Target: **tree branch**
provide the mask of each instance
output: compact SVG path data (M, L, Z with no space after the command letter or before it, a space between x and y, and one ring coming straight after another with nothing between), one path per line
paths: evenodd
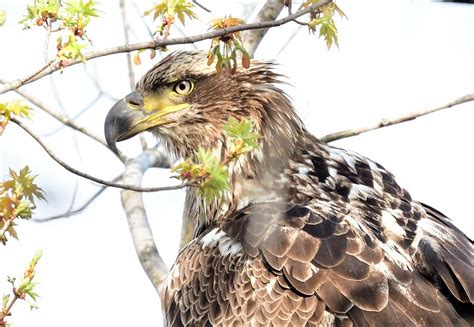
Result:
M284 7L284 2L281 0L267 0L257 15L255 19L254 23L270 21L275 21L278 17ZM252 58L261 41L269 30L268 28L264 29L258 29L246 31L243 35L244 45L245 49L246 49Z
M206 7L196 0L192 0L192 1L195 5L199 7L205 11L209 13L211 13L211 10Z
M8 230L12 225L13 221L16 217L14 216L10 216L12 217L6 218L6 217L2 219L4 223L3 227L0 230L0 242L5 244L5 243L7 239L5 235Z
M77 119L94 105L103 96L100 92L96 97L78 112L78 113L71 117L67 116L61 116L67 119L66 120L66 121L70 121L75 123L73 124L77 126L77 125L74 121ZM62 125L53 130L43 134L42 136L44 137L48 137L55 134L65 127L69 127L61 120ZM103 142L103 139L98 136L96 137L100 138ZM19 90L15 90L16 93ZM45 109L43 108L39 108L43 110ZM28 100L29 99L25 97L25 99L27 99ZM121 156L123 155L119 155L119 157ZM19 91L18 94L20 94Z
M88 130L86 127L79 125L68 117L54 110L37 98L33 96L22 90L16 89L15 92L43 111L63 124L77 131L82 133L105 147L110 150L107 145L104 139ZM124 157L120 153L117 157L122 161L124 161ZM1 79L0 82L4 82Z
M197 35L179 38L172 38L164 40L155 40L151 41L119 46L91 52L83 55L86 60L91 60L97 58L114 54L123 53L144 49L155 49L171 45L185 44L197 42L227 35L231 33L250 30L261 29L266 29L283 25L290 22L323 6L331 2L331 0L323 0L308 7L293 14L278 20L252 23L235 26ZM20 79L9 83L0 88L0 94L2 94L30 83L61 69L59 61L49 63L37 71L31 74L26 78ZM75 65L82 62L80 59L70 62L69 66Z
M445 109L470 101L474 101L474 93L473 93L460 97L442 106L403 115L402 116L390 119L383 119L378 122L374 124L359 128L353 129L344 130L339 132L329 134L320 138L323 141L328 143L337 140L358 135L367 132L393 125L402 123L413 120L420 117Z
M160 187L145 188L139 187L133 185L123 184L116 183L98 178L80 171L70 166L63 161L57 156L54 153L41 139L40 137L33 132L26 126L21 122L15 118L11 118L10 121L11 121L20 127L26 132L34 139L38 142L51 158L64 168L70 172L76 175L92 181L106 186L139 192L153 192L175 190L181 189L193 185L185 183L177 185ZM158 161L157 166L163 168L167 168L170 164L167 157L161 154L160 157L160 161Z
M129 40L129 36L128 32L129 26L127 19L125 5L125 0L121 0L119 1L120 5L120 9L122 18L122 22L125 44L125 45L129 45L130 44ZM132 60L130 52L127 52L126 54L128 73L130 86L130 90L134 90L135 86L135 78L133 69Z
M41 218L32 218L31 220L38 223L43 223L59 219L70 217L76 215L80 213L84 210L100 196L108 187L106 186L101 186L99 190L95 193L85 202L78 208L73 210L69 209L66 211L60 214L50 216ZM111 181L116 182L122 179L123 174L120 174L115 178Z
M121 194L122 205L126 214L130 232L137 255L145 272L159 295L161 286L166 277L169 270L159 254L148 220L141 193L130 191L122 191ZM144 152L139 156L133 160L127 161L123 178L124 182L138 186L142 184L143 176L147 169L159 163L165 163L168 167L170 160L166 155L157 150L146 150L146 142L142 134L140 138ZM126 45L129 45L128 28L125 7L125 0L120 0L120 5L123 23L124 36ZM135 87L135 80L130 52L127 52L127 63L129 76L130 88L133 91Z
M123 190L121 193L122 204L125 210L130 231L137 255L141 263L144 270L158 293L159 295L161 286L169 271L157 249L144 207L143 199L141 193ZM150 167L157 165L162 159L161 154L156 150L147 150L138 157L128 162L127 162L125 171L123 175L123 182L125 183L140 186L144 172Z

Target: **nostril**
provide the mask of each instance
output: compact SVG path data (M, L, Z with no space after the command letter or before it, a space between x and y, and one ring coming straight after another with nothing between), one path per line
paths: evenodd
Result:
M134 107L142 107L143 105L143 98L141 94L138 92L136 91L129 94L125 97L125 101L130 105Z

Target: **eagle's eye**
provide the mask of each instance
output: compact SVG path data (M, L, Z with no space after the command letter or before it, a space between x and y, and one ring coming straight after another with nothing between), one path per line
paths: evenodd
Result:
M181 80L174 85L173 90L180 95L187 95L192 92L194 88L194 84L192 81L188 80Z

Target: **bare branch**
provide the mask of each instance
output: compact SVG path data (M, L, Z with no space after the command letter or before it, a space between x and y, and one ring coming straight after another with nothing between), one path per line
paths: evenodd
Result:
M72 117L65 116L66 119L72 122L78 118L88 110L103 96L100 92L95 98L91 101L76 114ZM60 126L53 130L43 134L42 137L47 137L53 135L68 126L62 121L60 122L62 123ZM19 94L21 93L17 92L20 90L14 90ZM45 111L44 108L39 108ZM25 97L25 99L27 99L28 100L29 99ZM77 126L76 122L74 124Z
M11 118L10 121L11 121L19 126L41 145L41 146L47 153L51 158L64 168L70 172L76 175L92 181L106 186L139 192L153 192L175 190L181 189L193 185L189 184L183 184L170 186L147 188L138 187L133 185L121 184L116 183L98 178L80 171L70 166L63 161L57 156L54 153L41 139L39 136L34 133L26 126L21 122L15 118ZM169 167L169 163L167 157L161 154L160 159L161 159L157 164L158 167L165 168Z
M199 2L196 0L192 0L192 1L195 5L199 7L205 11L209 13L211 13L211 10L204 6Z
M159 253L155 243L144 207L143 199L141 193L130 191L121 191L122 204L125 210L130 231L137 255L141 263L144 270L158 293L160 293L160 288L169 271ZM138 157L128 162L123 177L123 182L129 184L140 186L145 171L150 167L157 165L162 160L161 155L157 150L147 150Z
M104 139L93 133L83 126L81 126L76 123L68 117L56 111L44 103L39 99L22 90L16 89L15 92L43 111L57 120L63 124L77 131L82 133L92 139L104 146L108 148L108 147ZM0 84L5 82L0 78ZM122 159L119 155L119 159L123 160Z
M257 15L254 22L256 23L261 22L271 21L275 21L283 9L284 8L284 4L282 0L267 0ZM264 29L258 29L246 31L243 35L244 42L244 46L252 58L261 41L264 37L268 31L268 28Z
M12 225L13 224L13 220L17 217L14 216L10 216L12 217L2 219L3 221L3 225L1 229L0 230L0 242L6 244L4 243L8 240L7 239L5 235L8 230Z
M300 25L295 28L295 29L287 39L283 45L278 51L275 56L276 57L278 57L286 48L294 38L299 31L301 30L302 26Z
M145 49L155 49L166 46L173 45L193 43L218 37L224 36L228 34L242 31L260 29L266 29L283 25L292 21L331 2L331 0L323 0L310 6L295 13L278 20L259 22L230 27L206 33L186 37L165 39L166 40L156 40L113 47L101 50L89 52L83 56L87 60L91 60L97 58L114 54L123 53ZM0 88L0 94L7 92L37 80L60 69L60 63L57 61L49 64L25 78L13 81ZM75 65L82 62L80 59L70 62L69 66Z
M124 34L125 45L129 45L130 44L129 39L129 33L128 35L129 26L126 14L125 1L126 0L120 0L119 3L120 3L120 7L122 19L123 32ZM126 55L128 72L130 86L130 90L134 90L135 86L135 79L132 62L131 53L127 51Z
M150 37L150 38L154 38L153 32L146 22L143 18L144 18L143 14L138 6L134 0L132 3L137 13L140 17L142 22Z
M44 71L48 71L48 67L49 69L54 63L53 59L44 64L41 68L25 77L9 83L3 83L7 85L4 88L4 92L0 87L0 94L7 92L19 87L27 84L44 76L48 75L50 74L41 75Z
M72 210L72 208L68 209L67 211L60 214L55 215L41 218L32 218L31 220L38 223L43 223L48 222L59 219L70 217L78 214L85 210L88 206L96 200L108 187L106 186L101 186L99 190L95 193L86 201L79 207L76 209ZM123 175L122 173L112 180L114 182L120 181Z
M445 109L470 101L474 101L474 93L472 93L467 95L460 97L442 106L403 115L402 116L390 119L383 119L376 123L368 126L359 128L346 130L326 135L320 138L323 142L330 142L344 138L355 136L360 134L378 129L393 125L402 123L413 120L420 117Z

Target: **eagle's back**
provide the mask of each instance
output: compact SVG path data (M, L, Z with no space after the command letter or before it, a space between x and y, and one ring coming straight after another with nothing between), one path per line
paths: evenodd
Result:
M273 201L246 203L244 207L232 209L218 222L205 228L180 254L163 290L164 310L168 325L293 325L344 324L358 326L449 326L467 325L453 307L463 305L473 309L473 243L452 225L448 219L434 209L412 200L408 192L399 186L392 175L381 166L357 154L306 140L292 160L282 170L281 180L285 180L290 185L279 199Z

